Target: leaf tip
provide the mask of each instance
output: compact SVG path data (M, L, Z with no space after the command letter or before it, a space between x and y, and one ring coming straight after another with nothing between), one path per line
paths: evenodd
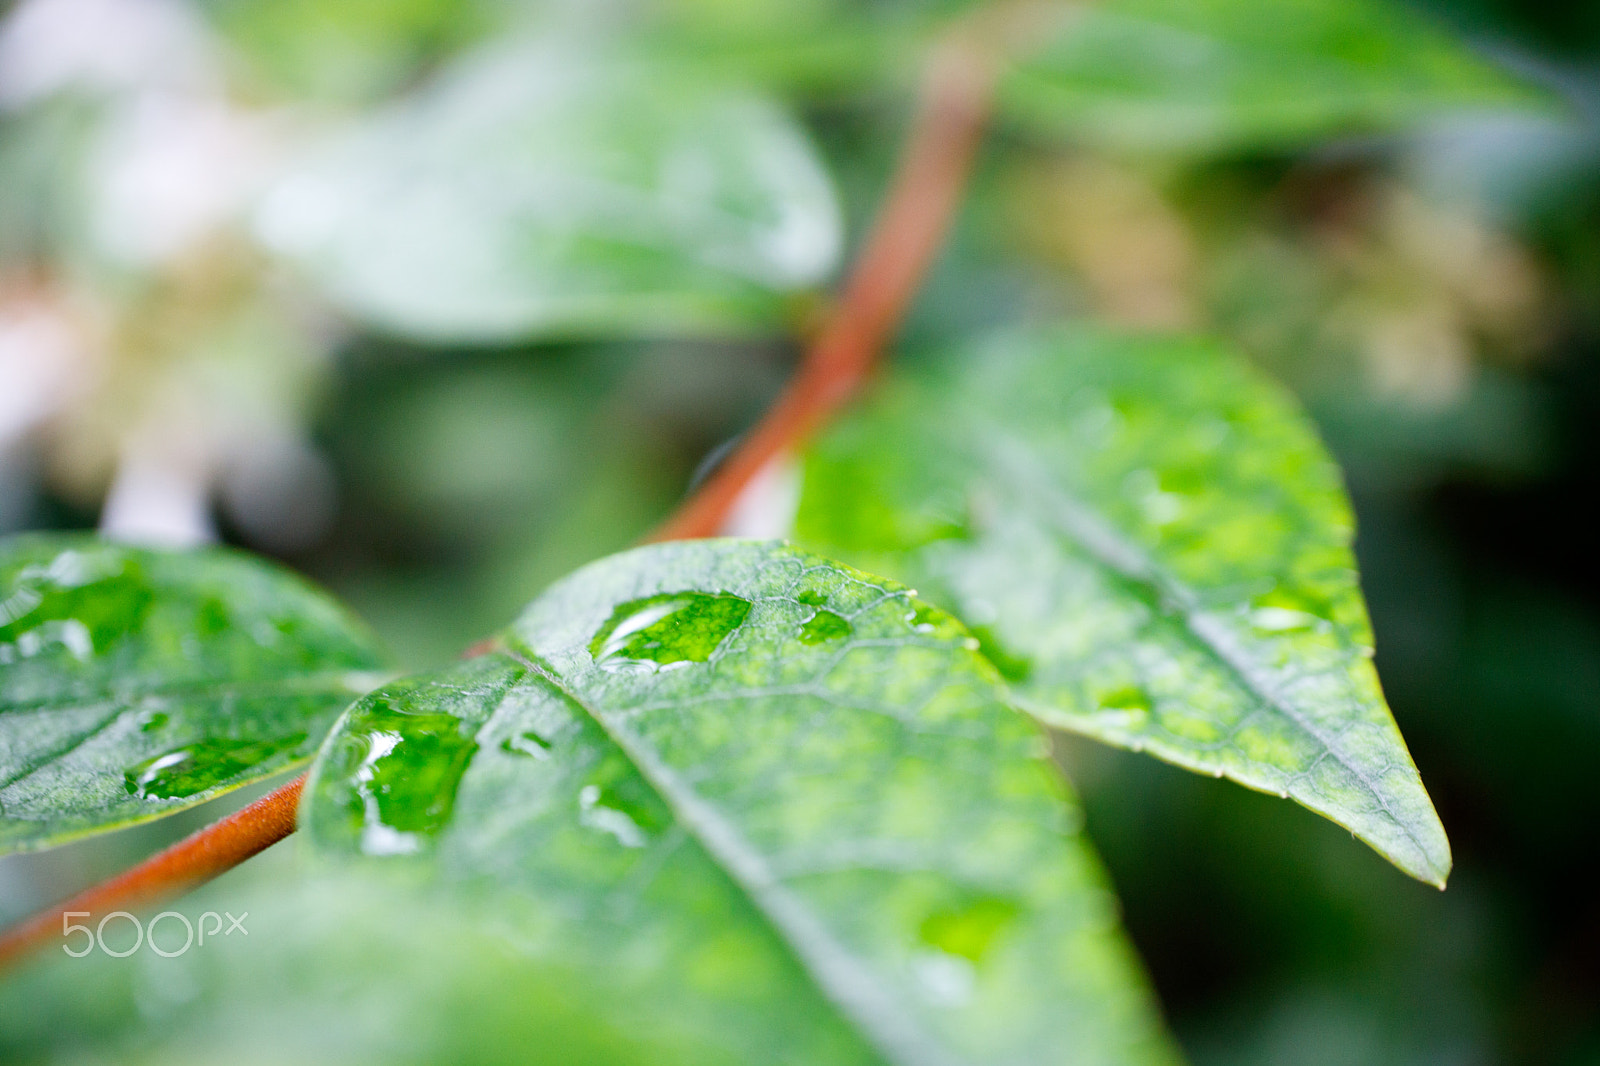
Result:
M1440 890L1444 890L1453 866L1452 851L1444 829L1436 814L1430 810L1431 817L1414 838L1416 843L1415 858L1411 861L1402 861L1399 856L1383 852L1397 866L1411 876Z

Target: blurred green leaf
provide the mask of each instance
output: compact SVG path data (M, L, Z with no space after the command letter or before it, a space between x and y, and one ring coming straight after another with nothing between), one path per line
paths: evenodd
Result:
M502 342L552 336L613 336L696 328L737 329L783 321L788 295L823 282L839 253L840 221L830 183L806 137L772 101L701 79L690 68L598 53L584 41L546 40L535 46L503 46L465 57L423 91L375 115L292 171L268 196L257 218L265 243L298 262L327 296L350 314L382 330L435 341Z
M41 264L59 265L80 257L90 241L84 207L87 195L87 164L104 114L93 100L83 95L63 95L43 101L21 111L0 115L0 268L14 279Z
M0 831L0 850L30 849L160 816L286 769L308 758L339 711L372 683L381 659L362 628L324 595L276 568L233 553L214 551L178 553L114 546L82 536L18 537L0 545Z
M251 75L265 86L305 98L354 103L369 102L404 85L422 66L495 27L513 5L489 0L345 0L332 4L309 0L201 0L200 8L244 60Z
M1304 143L1330 134L1387 129L1454 109L1552 106L1543 95L1500 70L1423 17L1390 0L1286 0L1266 6L1246 0L1109 0L1061 9L1049 38L1015 67L1004 84L1002 111L1020 124L1044 134L1143 147L1215 150Z
M506 917L504 899L470 886L416 886L395 870L312 867L292 847L273 849L173 907L196 929L206 911L243 915L246 934L214 935L182 952L186 930L177 917L147 923L146 946L133 958L114 958L98 951L79 959L52 951L0 984L0 1057L9 1063L51 1062L92 1052L117 1063L197 1063L223 1061L446 1064L728 1066L759 1062L849 1062L803 1057L815 1044L786 1048L781 1030L766 1035L768 1054L754 1060L706 1044L695 992L716 973L674 974L679 995L646 997L553 951L534 958L520 948L524 933ZM111 947L129 928L121 918L106 928ZM174 958L151 951L151 939Z
M1021 706L1043 721L1293 799L1347 827L1410 875L1442 886L1451 864L1448 842L1386 704L1371 662L1372 636L1350 548L1353 523L1336 468L1289 397L1226 353L1205 342L1128 338L1059 330L1015 335L960 353L924 379L900 381L866 411L824 437L808 460L798 530L803 542L910 582L974 626Z
M852 0L644 0L636 5L635 26L653 46L789 92L825 99L886 85L902 91L915 75L926 47L955 14L973 5L971 0L879 0L870 4Z
M507 888L502 920L517 923L521 950L580 969L650 1017L668 1017L717 1061L1151 1062L1171 1059L1134 961L1115 927L1115 905L1032 724L1002 704L993 674L957 622L898 588L780 544L719 540L644 548L585 567L535 601L493 652L434 674L392 683L352 706L317 760L301 820L322 852L428 859L450 879Z

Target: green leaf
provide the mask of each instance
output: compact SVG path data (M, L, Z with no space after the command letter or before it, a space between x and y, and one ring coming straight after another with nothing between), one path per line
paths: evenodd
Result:
M1441 887L1451 866L1448 842L1384 700L1372 662L1372 636L1350 547L1354 524L1336 469L1291 398L1210 343L1056 330L1012 335L958 354L921 379L898 382L859 416L824 437L808 459L797 533L803 542L910 582L972 625L1021 706L1047 723L1287 797L1346 826L1406 872Z
M429 61L504 21L503 7L492 0L347 0L333 5L311 0L201 0L199 7L246 62L253 79L297 96L350 103L364 103L400 87Z
M381 659L363 628L324 595L275 567L226 551L169 552L118 546L75 535L31 535L0 542L0 851L36 848L168 814L308 760L338 711L373 684Z
M705 81L688 68L599 53L581 41L537 44L498 47L463 58L419 94L386 109L303 162L269 194L258 215L258 232L269 246L297 261L327 297L352 315L380 329L435 341L505 342L552 336L643 334L690 328L739 329L781 320L789 295L824 281L839 252L841 223L830 183L806 137L773 102Z
M353 705L316 761L301 822L313 844L327 852L410 858L455 880L503 885L518 902L502 909L524 951L597 973L645 1018L663 1017L735 1061L1110 1063L1168 1061L1171 1056L1130 952L1115 926L1116 906L1035 726L1003 705L993 672L958 623L897 587L780 544L717 540L643 548L588 566L531 604L497 651L438 673L389 684Z
M1387 129L1460 108L1552 106L1548 99L1482 59L1424 17L1390 0L1282 0L1267 7L1252 0L1109 0L1066 10L1042 45L1017 64L1003 85L1002 109L1010 118L1049 136L1068 136L1127 146L1216 150L1295 144L1328 134Z
M927 47L972 0L892 0L864 4L856 0L744 0L732 4L717 0L647 0L634 6L634 23L655 50L677 53L785 93L836 102L842 94L889 91L903 94L924 60Z

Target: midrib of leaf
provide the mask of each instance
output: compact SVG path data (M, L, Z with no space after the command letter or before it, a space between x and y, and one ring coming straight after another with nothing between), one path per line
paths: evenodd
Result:
M1434 882L1442 888L1449 864L1440 867L1409 823L1396 815L1387 797L1341 745L1339 735L1324 730L1279 694L1280 680L1272 670L1259 664L1213 614L1202 608L1198 594L1148 556L1141 547L1092 506L1060 488L1020 442L992 423L979 439L989 438L993 462L1025 499L1034 498L1043 505L1044 516L1095 563L1145 592L1155 607L1181 623L1179 629L1219 663L1255 698L1293 723L1352 774L1385 815L1407 837ZM1030 699L1013 696L1020 707L1050 724L1080 732L1082 727ZM1319 811L1339 822L1337 813ZM1225 775L1239 780L1233 772L1223 770Z
M595 709L564 683L558 672L529 650L507 647L501 650L547 683L602 730L673 813L688 834L695 839L748 898L816 982L826 997L889 1061L904 1066L961 1066L961 1060L955 1059L882 992L872 970L840 943L805 903L782 885L766 858L739 831L624 724Z

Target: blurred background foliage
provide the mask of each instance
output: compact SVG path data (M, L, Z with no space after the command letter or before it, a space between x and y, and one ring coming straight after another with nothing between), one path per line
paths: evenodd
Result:
M629 544L671 508L700 465L771 399L884 187L929 35L972 3L722 0L542 5L499 0L21 0L0 15L0 531L78 526L178 544L220 539L286 560L351 601L414 669L444 662L573 566ZM1600 909L1592 828L1600 818L1600 565L1583 508L1600 459L1600 6L1534 0L1108 2L1027 26L1042 43L1002 85L1001 112L953 240L906 326L903 350L998 323L1061 315L1225 336L1298 392L1344 465L1360 519L1359 550L1386 691L1455 844L1457 871L1444 895L1408 881L1334 827L1273 799L1069 738L1058 742L1177 1036L1198 1063L1600 1063ZM0 865L8 921L191 827L188 818Z

